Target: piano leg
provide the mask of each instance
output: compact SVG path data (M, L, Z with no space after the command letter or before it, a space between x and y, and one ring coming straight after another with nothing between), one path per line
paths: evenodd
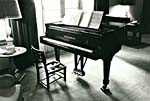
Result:
M110 94L111 93L109 89L108 90L107 86L109 83L109 76L110 70L111 60L109 59L105 59L107 60L103 60L103 76L104 74L103 78L104 76L103 81L103 85L101 89L103 92L108 94L109 93Z
M78 60L77 62L78 57L75 53L74 55L74 59L75 65L74 71L75 70L79 69L77 68L78 64Z
M60 49L59 49L56 47L54 47L55 55L55 59L60 62Z
M81 58L80 62L81 62L80 66L81 64L81 70L83 77L85 74L85 73L83 69L84 69L84 57L81 56L80 58Z

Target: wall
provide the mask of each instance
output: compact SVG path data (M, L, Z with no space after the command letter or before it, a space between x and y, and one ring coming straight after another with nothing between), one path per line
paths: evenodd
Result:
M135 6L131 6L130 8L130 12L132 15L132 19L138 20L140 23L142 19L142 15L143 5L143 0L136 0L136 5Z
M127 7L126 5L126 7L122 5L119 5L120 1L121 0L109 0L109 15L113 16L122 17L126 17L126 14L125 16L127 9L128 11L128 17L130 17L132 21L133 20L139 20L137 21L141 22L142 16L143 2L143 0L136 0L136 4L133 6L129 6Z

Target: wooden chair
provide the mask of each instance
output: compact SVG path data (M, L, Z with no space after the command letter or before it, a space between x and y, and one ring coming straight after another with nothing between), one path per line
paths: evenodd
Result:
M64 79L65 83L66 81L66 66L61 63L57 61L48 62L47 64L46 58L44 52L45 51L42 51L32 46L31 47L31 48L33 56L33 61L35 64L37 72L37 82L41 84L49 90L50 86L50 84L56 81L57 80L62 79L60 78Z

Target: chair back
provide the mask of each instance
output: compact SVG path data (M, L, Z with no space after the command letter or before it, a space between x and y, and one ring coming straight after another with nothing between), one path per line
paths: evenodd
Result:
M44 52L45 51L42 51L32 46L31 47L33 59L34 64L35 63L39 63L44 62L42 63L46 64L46 58Z
M46 63L46 58L44 52L45 51L42 51L32 46L31 45L32 54L33 62L35 63L37 70L38 74L40 72L39 69L43 67L44 67L46 73L49 73L47 72Z

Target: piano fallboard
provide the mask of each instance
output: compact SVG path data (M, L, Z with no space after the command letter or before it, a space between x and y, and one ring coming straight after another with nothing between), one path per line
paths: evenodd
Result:
M90 48L92 48L96 47L95 44L92 43L96 43L100 44L102 35L98 33L94 32L89 32L82 29L76 27L72 27L64 26L63 27L51 25L52 26L48 26L47 29L46 33L46 37L54 39L68 43L72 44L86 48L90 45ZM87 36L88 34L88 38Z
M86 48L85 48L71 44L57 40L45 37L46 36L41 36L40 38L40 42L47 45L59 48L67 51L70 52L77 54L80 54L82 56L94 59L95 60L99 59L99 55L98 57L97 54L95 54L94 50L93 50Z

